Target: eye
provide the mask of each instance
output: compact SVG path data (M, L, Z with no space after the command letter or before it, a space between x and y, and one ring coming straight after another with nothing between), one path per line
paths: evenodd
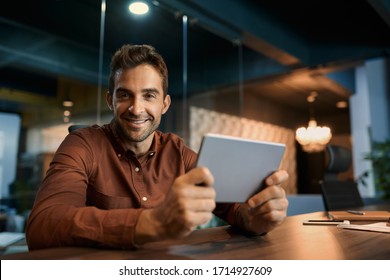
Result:
M118 100L123 100L128 99L130 95L129 94L129 93L122 91L118 91L116 95Z
M156 97L156 93L152 92L148 92L144 94L144 98L148 100L150 99L154 99Z

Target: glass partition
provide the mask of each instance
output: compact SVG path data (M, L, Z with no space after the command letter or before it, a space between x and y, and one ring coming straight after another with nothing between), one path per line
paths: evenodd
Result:
M23 214L31 208L37 189L58 146L67 134L69 125L78 122L96 122L96 97L98 77L100 5L95 1L54 1L38 0L10 2L0 10L0 112L17 116L19 121L17 126L7 120L1 119L0 123L1 131L10 126L17 130L19 137L7 132L2 139L7 143L12 142L17 149L11 156L9 147L5 149L7 156L7 165L2 160L3 171L12 179L1 183L2 195L1 200L2 208L16 208L19 214ZM15 163L15 173L3 168L10 168Z
M258 93L253 94L243 82L254 79L265 71L271 74L279 70L277 63L242 45L240 37L227 37L209 24L207 16L201 17L183 12L182 7L168 6L167 1L147 1L150 9L148 15L138 16L130 13L128 7L129 2L117 0L103 1L84 0L54 1L25 1L24 11L20 11L18 2L12 2L0 11L0 112L18 112L21 117L21 136L18 153L17 175L14 183L4 187L9 189L29 177L25 190L34 193L43 177L55 150L68 133L67 128L73 124L102 124L110 122L112 114L104 103L108 82L110 60L114 52L124 44L151 44L163 55L169 69L169 93L172 98L172 104L167 114L163 117L159 130L173 132L183 137L195 151L198 146L190 144L200 139L202 131L192 129L193 118L209 121L217 120L221 132L240 135L242 127L251 130L251 120L271 120L270 114L283 111L269 101L258 101ZM231 120L239 129L231 126L227 120ZM278 118L273 118L272 123L277 126ZM32 206L31 200L25 210ZM239 126L244 121L248 126Z

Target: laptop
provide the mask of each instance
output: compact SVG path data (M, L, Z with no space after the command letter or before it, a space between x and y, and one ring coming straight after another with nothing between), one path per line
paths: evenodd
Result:
M249 139L209 133L204 136L198 154L197 166L205 166L210 170L214 177L214 187L216 191L216 202L235 202L242 203L247 201L251 196L260 191L264 185L264 181L269 175L278 170L285 150L285 144L271 142L251 140Z

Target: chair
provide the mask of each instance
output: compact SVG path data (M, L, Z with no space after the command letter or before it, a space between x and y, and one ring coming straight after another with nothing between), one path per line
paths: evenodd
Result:
M70 133L80 128L88 127L88 125L78 124L74 124L76 125L72 125L68 127L68 132Z
M333 145L327 145L326 150L325 156L327 160L325 168L324 180L337 180L337 176L340 172L344 172L348 170L351 165L352 161L352 154L350 150L344 147Z
M359 208L365 205L359 192L356 182L352 181L335 181L321 181L321 191L326 212L327 211Z
M320 186L325 209L327 211L358 208L364 206L364 204L359 192L356 182L351 180L338 180L337 178L339 173L347 171L352 163L352 154L350 150L344 147L332 145L327 145L326 154L328 159L324 176L324 180L320 182Z

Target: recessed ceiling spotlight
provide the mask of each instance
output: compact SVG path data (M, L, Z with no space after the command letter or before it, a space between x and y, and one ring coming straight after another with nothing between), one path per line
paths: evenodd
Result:
M68 99L66 101L65 99L62 103L63 107L73 107L74 103L74 102Z
M307 102L312 103L315 101L315 96L310 95L310 96L307 97Z
M317 99L315 98L319 95L318 94L316 91L312 91L308 97L307 98L307 102L312 103Z
M134 2L129 5L129 11L134 14L139 15L141 15L145 14L149 11L149 7L146 3L142 2Z
M63 115L65 117L70 117L71 116L71 112L68 110L64 110Z

